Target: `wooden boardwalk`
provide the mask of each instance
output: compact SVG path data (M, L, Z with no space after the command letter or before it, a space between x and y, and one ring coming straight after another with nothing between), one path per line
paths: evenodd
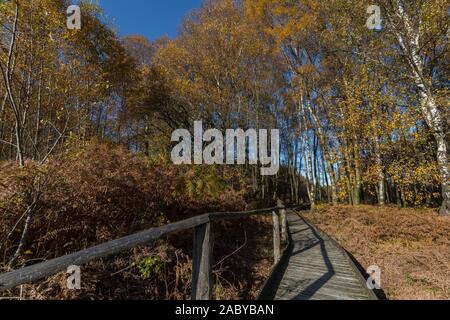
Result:
M194 235L192 266L192 300L211 300L213 287L212 274L212 265L213 235L211 225L215 221L233 220L256 215L273 215L274 260L278 262L258 297L263 300L341 300L345 299L358 300L377 299L376 295L367 288L365 280L345 251L337 243L308 223L299 214L289 209L286 215L286 209L281 203L277 207L243 212L209 213L159 227L149 229L70 254L6 273L0 275L0 293L26 283L33 283L59 272L66 271L68 266L75 265L80 266L95 260L112 256L140 245L146 245L166 235L193 229ZM283 253L280 261L280 239L285 238L286 230L289 237L289 245ZM310 205L303 205L296 208L307 209Z
M366 283L363 277L344 250L336 243L327 236L308 223L299 215L290 210L287 216L290 240L290 245L277 267L261 292L260 299L271 300L366 300L377 299L375 294L367 289Z

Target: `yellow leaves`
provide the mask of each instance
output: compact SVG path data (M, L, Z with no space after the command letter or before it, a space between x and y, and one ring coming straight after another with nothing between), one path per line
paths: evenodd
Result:
M422 28L423 32L428 33L433 33L438 34L447 31L441 28L446 25L441 23L449 19L448 14L448 7L449 3L445 0L430 0L425 3L422 8L422 17L423 24Z
M435 162L427 161L417 161L417 159L402 159L400 160L395 160L388 166L387 171L395 183L400 185L407 186L415 185L420 186L424 186L427 184L438 185L441 181L439 171Z
M280 44L285 41L293 38L298 39L304 33L314 32L320 25L319 18L317 10L318 6L314 1L309 1L313 5L308 5L308 1L294 2L286 1L259 1L255 4L251 5L252 1L248 1L247 6L253 16L262 21L270 20L270 23L266 23L266 25L271 25L264 30L275 39Z
M365 171L363 175L363 181L369 184L371 184L375 185L378 183L380 174L384 169L378 164L373 163L375 164L370 164Z

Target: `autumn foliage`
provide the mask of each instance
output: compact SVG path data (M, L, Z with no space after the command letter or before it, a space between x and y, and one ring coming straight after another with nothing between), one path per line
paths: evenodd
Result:
M449 29L448 0L378 0L384 26L379 31L366 28L368 0L208 0L186 16L175 38L162 37L152 42L138 34L121 38L98 4L81 0L82 29L70 31L66 26L68 0L0 0L0 272L66 254L138 231L212 211L229 211L272 206L280 198L287 204L310 203L313 209L323 204L358 206L362 204L403 208L425 208L446 215L450 209L450 171L448 163L449 102ZM133 283L133 288L155 298L187 298L191 235L182 235L114 258L112 269L102 263L89 266L92 284L87 296L141 297L119 289L121 283ZM174 166L169 159L174 143L170 137L175 129L193 131L194 121L202 121L205 129L280 129L281 168L276 176L261 176L258 165L226 166ZM218 235L228 235L219 247L218 262L243 242L257 246L254 252L245 247L214 269L220 298L253 298L267 273L267 220L250 220L238 225L221 224ZM361 228L359 220L379 219L391 235L403 237L404 229L394 229L395 222L407 225L409 212L413 220L424 220L413 212L390 209L390 215L349 217L329 209L335 214L361 232L374 232L374 237L385 237L380 228ZM30 297L69 297L71 293L57 290L59 275L30 289ZM119 276L103 296L94 286L99 269ZM442 230L445 221L432 218L430 212L426 220L431 229ZM253 225L257 226L247 234L241 228ZM371 246L367 239L361 239L360 246ZM140 276L147 279L146 287L140 286ZM443 240L440 232L430 243ZM412 233L425 237L420 227ZM446 252L443 242L433 244ZM127 264L128 259L136 260L136 266Z

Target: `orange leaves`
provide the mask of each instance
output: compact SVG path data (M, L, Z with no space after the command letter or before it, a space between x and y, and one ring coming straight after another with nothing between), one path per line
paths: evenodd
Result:
M302 33L314 31L320 26L320 21L318 13L319 6L318 2L309 0L305 1L283 1L267 0L259 1L247 0L247 10L254 19L267 22L266 32L277 40L278 44L282 43L293 38L298 38Z

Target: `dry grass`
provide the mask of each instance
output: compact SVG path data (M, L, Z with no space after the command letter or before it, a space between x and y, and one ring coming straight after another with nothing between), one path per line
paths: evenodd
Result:
M378 265L382 271L382 287L388 299L450 299L450 218L438 216L433 210L425 209L400 209L392 207L383 208L368 206L352 207L348 206L330 207L320 207L315 213L306 214L306 217L344 246L360 263L365 268L371 265Z

